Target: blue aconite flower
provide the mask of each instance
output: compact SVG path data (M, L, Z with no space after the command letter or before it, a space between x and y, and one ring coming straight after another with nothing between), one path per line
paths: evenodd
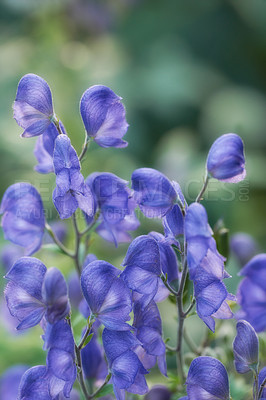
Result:
M128 330L132 328L125 322L131 320L129 315L132 310L132 301L130 292L123 280L117 277L122 272L105 261L98 260L92 262L85 267L81 275L81 285L83 293L93 315L109 329L120 330Z
M51 90L45 80L34 74L26 74L19 82L15 101L13 107L14 113L14 117L19 126L21 126L24 130L22 137L30 137L40 135L47 129L52 122L53 116L54 115Z
M1 375L0 380L0 396L1 400L17 400L18 391L21 378L28 368L27 366L23 365L16 365L8 369Z
M121 101L122 98L116 95L112 90L105 86L99 85L95 85L86 90L81 99L80 104L80 112L88 136L93 138L97 144L103 147L114 147L121 148L125 147L129 144L121 138L126 134L128 128L128 124L125 118L125 109Z
M53 201L61 219L65 219L70 217L75 212L78 207L83 211L90 216L93 214L94 206L93 197L89 188L84 182L84 178L80 172L80 165L78 157L75 150L71 145L70 139L65 134L58 136L55 142L55 146L53 158L54 162L54 169L56 176L56 187L53 193Z
M266 254L259 254L251 259L245 267L241 270L239 274L245 277L240 284L238 289L237 298L242 310L237 313L238 318L247 320L257 332L263 332L266 328L266 316L265 312L266 304Z
M236 324L237 334L233 343L234 359L234 363L236 371L241 374L247 373L251 370L257 371L258 367L259 357L259 344L258 337L253 327L246 321L240 320Z
M77 375L77 371L75 361L75 344L71 328L66 320L60 320L55 324L47 326L44 337L44 348L48 351L46 363L47 367L47 376L50 382L49 385L49 390L52 397L62 394L66 397L69 397Z
M49 330L45 334L45 342L48 353L46 362L46 366L37 366L30 369L23 375L20 385L18 400L61 400L68 398L75 400L79 400L79 397L75 391L71 392L77 374L74 353L74 341L71 329L68 323L64 320L61 320L51 327L49 324Z
M82 366L86 379L96 379L97 381L104 380L108 372L107 365L104 356L104 352L102 346L98 343L96 334L94 333L93 337L87 345L83 348L81 352L82 360Z
M116 245L121 242L127 242L131 240L131 238L127 231L138 229L139 223L134 211L136 205L134 201L131 197L131 192L127 186L127 181L124 180L111 173L93 173L87 177L86 182L94 197L95 205L95 213L97 210L101 213L99 218L100 224L96 229L97 233L106 240L112 242ZM92 220L87 218L89 224Z
M141 168L134 171L131 178L132 182L132 188L134 191L134 197L144 215L149 218L161 218L167 214L172 209L173 205L177 198L177 194L175 190L174 186L166 176L157 170L149 168Z
M5 295L10 313L20 321L20 323L17 328L18 330L36 326L44 316L51 325L63 318L68 314L70 309L67 294L67 287L63 276L59 270L55 268L51 268L48 270L42 262L35 258L27 257L21 257L14 265L5 277L9 282L6 287L5 291Z
M187 243L187 260L189 269L190 279L193 281L198 315L213 332L215 329L215 324L213 317L221 319L228 319L234 317L227 302L230 300L235 300L234 296L228 293L222 279L229 277L224 268L224 264L225 258L220 255L217 250L215 241L212 237L212 232L208 224L208 220L206 211L203 206L197 203L193 203L188 208L185 220L185 235Z
M111 331L105 328L102 336L103 344L110 370L112 374L112 381L115 395L117 400L125 400L125 391L136 394L144 395L149 390L144 375L148 373L133 350L140 342L135 338L131 332L125 332Z
M242 139L238 135L231 133L225 134L218 138L213 144L210 149L207 160L207 171L212 177L222 181L236 183L244 179L246 175L245 164L244 149L244 145Z
M259 389L260 387L263 383L266 378L266 367L264 367L259 373L258 385ZM262 392L262 394L260 398L260 400L266 400L266 388L264 385L264 388Z
M57 129L54 124L50 124L46 130L44 131L42 135L38 137L35 145L34 154L38 162L34 169L38 172L44 174L49 173L54 171L53 158L54 149L55 145L55 140L59 134ZM62 132L65 134L67 134L63 125L60 120L59 124Z
M230 397L229 392L229 385L227 372L225 368L221 362L211 357L198 357L192 361L189 369L188 376L186 381L188 398L190 400L204 400L208 399L215 400L229 400Z
M142 311L141 306L138 302L134 304L134 320L133 325L136 329L136 335L137 339L141 342L142 346L139 346L137 352L139 358L146 369L149 369L155 366L157 361L161 373L167 376L167 370L165 354L166 349L165 344L162 338L162 324L160 315L159 310L155 302L153 301Z
M156 232L150 232L148 236L154 238L157 242L159 246L160 259L161 271L165 274L167 274L168 280L170 283L174 281L178 281L178 261L175 252L172 247L168 240L161 234Z
M40 195L34 187L28 183L16 183L9 187L4 194L1 204L0 213L4 214L2 218L2 226L5 238L6 239L25 248L26 255L30 255L39 250L43 237L45 225L45 219L43 205Z
M139 299L142 305L143 310L153 299L157 293L159 284L161 271L160 262L160 254L158 242L153 237L146 235L136 237L130 245L122 265L126 267L124 271L122 272L121 277L126 283L129 288L141 295Z

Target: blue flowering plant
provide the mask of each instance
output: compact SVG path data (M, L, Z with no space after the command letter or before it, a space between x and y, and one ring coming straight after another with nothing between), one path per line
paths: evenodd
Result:
M125 400L144 396L148 399L230 400L230 394L228 374L222 362L206 353L205 349L214 337L216 321L238 318L233 349L236 370L239 374L254 373L253 396L255 400L266 398L266 368L259 370L259 349L257 333L266 329L266 255L260 255L248 262L241 272L244 278L239 287L237 299L241 308L235 315L230 307L236 300L236 296L228 292L225 281L230 276L225 268L226 258L218 250L205 207L200 204L211 178L226 182L236 183L244 179L246 174L243 142L238 135L231 133L223 135L214 142L207 157L205 177L202 188L194 202L188 205L178 183L170 180L163 173L150 168L139 168L132 173L131 184L110 172L93 172L87 177L82 176L81 164L92 140L102 147L124 148L128 144L123 138L128 128L122 99L106 86L96 85L86 90L80 101L80 111L85 129L85 142L79 155L74 148L63 124L55 115L50 87L40 76L29 74L20 79L14 104L14 118L23 129L22 138L38 136L34 152L37 162L35 169L38 173L56 175L52 200L60 220L71 219L75 238L75 248L69 249L64 242L65 231L46 220L42 199L37 190L29 183L15 183L6 190L1 202L2 226L5 238L13 243L13 248L5 255L6 275L5 299L10 313L15 319L18 331L41 325L46 364L32 367L18 366L5 372L0 382L1 399L36 400L91 399L95 398ZM129 246L121 266L115 266L90 254L88 236L92 231L117 246L122 242L128 242ZM45 266L43 262L32 256L48 241L47 234L59 249L72 260L75 271L66 279L58 268ZM162 321L158 304L163 301L175 302L177 307L177 343L175 347L169 346L169 339L164 337ZM202 347L196 347L185 328L187 318L196 314L211 332ZM137 230L140 224L135 211L139 208L146 218L160 219L162 228L160 232L147 232L132 239L130 232ZM149 372L157 366L166 384L151 386ZM83 326L78 335L74 330L73 314L80 314ZM184 339L194 352L190 366L183 349ZM167 362L176 353L177 373L174 378ZM82 230L76 214L79 208L84 217Z

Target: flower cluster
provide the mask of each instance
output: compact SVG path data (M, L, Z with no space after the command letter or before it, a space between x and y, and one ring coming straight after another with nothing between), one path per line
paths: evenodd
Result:
M165 400L170 400L171 393L166 387L155 387L149 392L146 376L157 365L162 375L167 376L166 350L177 353L178 375L177 395L185 394L182 383L186 382L187 397L182 399L195 400L213 399L230 400L227 371L221 362L212 357L202 356L195 358L191 363L186 380L182 354L182 346L185 320L196 305L196 313L211 331L215 330L214 318L229 319L234 316L227 302L236 299L227 290L223 280L229 276L225 269L225 258L218 252L206 211L200 203L210 178L236 183L243 179L246 173L243 142L239 136L231 133L222 136L215 141L208 154L204 185L195 202L189 206L178 183L170 180L162 172L149 168L139 168L132 173L131 183L109 172L94 172L84 179L81 162L87 150L89 141L93 140L101 147L125 148L128 144L123 138L128 128L122 99L106 86L96 85L86 90L80 101L80 112L85 128L85 141L80 156L75 150L63 124L55 114L50 87L42 78L28 73L19 83L14 108L14 118L24 130L22 137L37 137L34 153L38 162L35 170L40 173L54 173L56 180L53 196L53 203L60 219L72 218L76 243L75 250L68 249L56 229L46 221L41 196L29 183L16 183L7 189L1 202L2 224L5 238L24 249L25 257L17 249L8 260L5 294L8 309L18 322L17 330L28 329L39 324L43 330L44 349L47 353L46 364L16 371L14 382L20 379L17 400L62 400L66 398L77 400L81 397L73 387L77 378L84 398L88 400L113 393L117 400L124 400L127 392L154 400L160 392ZM242 315L258 330L263 330L266 326L261 314L261 300L266 292L263 287L265 255L261 255L249 262L242 272L245 277L239 289ZM266 374L263 368L258 375L258 340L254 329L245 320L237 323L237 334L233 346L236 370L242 374L250 370L255 371L257 385L255 390L257 394ZM70 275L67 284L63 275L56 267L47 268L39 259L30 256L39 250L45 241L45 229L62 252L75 262L76 272ZM103 239L117 246L122 242L130 243L120 269L90 253L88 235L95 231ZM169 347L163 335L163 326L158 303L168 298L177 303L179 328L176 348ZM161 220L161 232L147 232L132 240L129 232L136 231L140 224L135 213L138 207L145 217ZM83 326L77 335L72 317L80 312ZM78 208L84 217L82 231L76 217ZM13 400L13 396L0 387L4 397ZM96 388L90 393L88 382Z

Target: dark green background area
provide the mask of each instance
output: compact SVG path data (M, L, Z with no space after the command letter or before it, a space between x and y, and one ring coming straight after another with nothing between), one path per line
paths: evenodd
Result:
M129 181L134 168L145 166L159 169L169 177L179 182L189 202L193 201L202 183L206 157L209 147L219 135L229 132L238 133L244 139L247 164L247 179L236 186L212 181L204 204L207 208L212 227L221 216L230 232L245 231L255 236L261 251L265 250L266 232L265 227L266 173L266 0L104 0L74 0L70 1L40 0L0 0L0 138L1 196L10 184L20 181L28 181L35 185L42 195L47 214L52 219L57 218L51 195L55 184L53 175L40 175L32 170L36 162L33 153L35 139L20 139L22 131L11 116L18 80L29 71L44 77L51 87L56 113L63 122L75 148L80 151L84 138L84 130L79 113L79 103L82 93L93 84L106 84L123 98L130 127L125 138L130 143L127 149L103 149L92 143L82 169L85 176L94 171L110 171ZM31 365L45 361L38 330L15 339L3 327L1 331L0 357L0 372L17 362L25 362ZM95 236L91 248L98 256L119 266L128 245L122 245L116 249ZM71 262L46 250L37 255L49 266L56 265L68 274L72 267ZM146 233L152 230L163 230L159 221L147 221L142 217L142 226L137 233ZM230 258L229 267L234 275L229 287L235 290L238 280L234 263ZM168 336L175 335L175 321L164 317ZM70 248L74 239L70 233L68 240ZM204 328L200 322L198 337ZM161 308L167 315L167 304ZM169 363L174 366L174 359Z

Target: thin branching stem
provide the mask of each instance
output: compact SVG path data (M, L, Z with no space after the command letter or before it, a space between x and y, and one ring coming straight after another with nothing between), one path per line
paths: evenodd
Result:
M75 267L80 277L81 274L81 266L79 260L79 254L80 242L81 236L78 228L77 221L76 212L74 212L74 214L72 216L72 220L74 228L75 234L75 251L74 255Z
M262 396L264 387L266 384L266 378L265 378L260 386L260 389L259 390L257 399L260 400L261 396Z
M82 150L79 156L79 161L81 162L84 157L85 156L87 151L89 147L90 142L90 138L88 138L86 132L85 135L85 140L82 147Z
M207 171L205 176L203 185L195 201L198 202L200 202L201 201L206 190L208 185L209 179L209 178Z
M51 226L46 222L45 225L45 227L47 231L53 240L55 244L59 247L64 254L72 258L74 258L75 255L70 250L65 247L63 243L59 240L54 231L53 231Z

